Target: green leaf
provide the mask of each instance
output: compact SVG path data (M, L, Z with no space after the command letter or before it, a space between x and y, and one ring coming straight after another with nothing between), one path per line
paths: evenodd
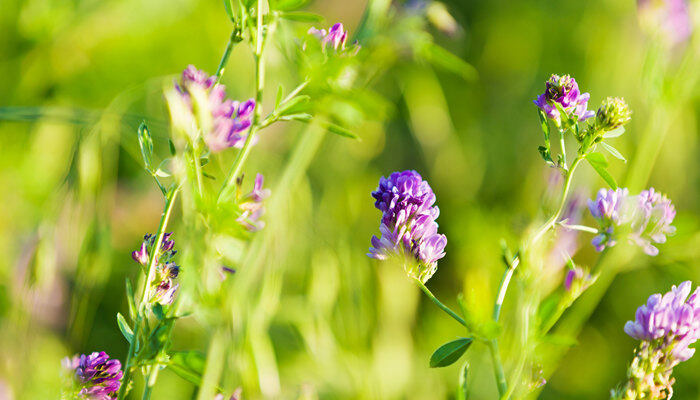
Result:
M299 113L295 114L292 114L283 116L279 118L279 120L288 121L295 120L300 121L304 121L304 122L308 121L313 117L311 114L305 113Z
M543 133L544 135L545 141L547 148L549 147L550 139L550 129L548 120L543 110L542 110L538 108L538 115Z
M458 360L466 351L472 343L472 338L461 338L447 343L438 348L432 355L430 359L430 367L432 368L449 366Z
M171 139L168 139L169 149L171 156L175 156L176 152L176 149L174 143Z
M153 143L151 135L145 123L146 122L142 122L137 131L138 137L139 145L146 170L150 172L152 168Z
M602 145L605 150L606 150L612 155L618 159L622 160L624 162L628 162L625 158L617 149L610 145L604 142L599 143Z
M129 343L132 343L133 339L134 336L133 331L123 316L119 313L117 313L117 321L119 328L121 332L125 338Z
M459 381L457 393L457 400L467 400L469 392L468 389L468 377L469 363L465 362L461 369L459 377Z
M458 75L467 81L474 81L478 78L478 74L475 68L470 64L447 50L432 42L429 42L420 47L420 54L430 63L440 68Z
M287 11L296 10L301 8L309 2L309 0L278 0L269 2L272 10Z
M306 12L293 11L291 12L281 12L279 15L281 18L293 21L302 22L307 22L316 23L321 22L325 19L318 14Z
M279 107L283 98L284 94L284 89L282 85L280 84L278 88L275 101L274 110L277 110Z
M553 160L552 160L550 151L547 147L543 146L539 146L538 149L539 153L545 162L553 164Z
M127 277L126 279L126 288L127 302L129 310L129 314L132 321L136 319L136 313L135 298L132 285L130 281Z
M232 0L223 0L224 5L226 13L232 22L235 21L234 14L233 16L233 11Z
M625 131L625 128L622 126L619 127L614 129L610 131L605 132L603 135L604 138L613 138L621 136Z
M296 112L298 107L306 103L310 100L310 96L306 95L300 95L287 101L283 102L280 106L276 111L277 115L281 116Z
M358 136L356 135L352 132L347 129L340 126L336 124L330 123L329 123L324 127L330 132L341 136L350 138L354 139L358 139Z
M608 163L605 159L603 155L599 153L591 153L585 156L589 163L594 169L612 189L617 189L617 185L613 177L607 172Z
M160 303L155 303L152 307L152 311L155 316L160 320L164 320L166 316L163 307Z
M176 352L171 355L168 365L169 368L180 377L197 386L201 385L202 377L206 362L206 358L202 353L195 351L183 351L181 352Z

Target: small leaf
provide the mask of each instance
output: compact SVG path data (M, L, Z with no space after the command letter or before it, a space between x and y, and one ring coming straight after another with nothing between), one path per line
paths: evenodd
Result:
M182 378L197 386L201 384L202 377L206 362L206 358L202 353L194 351L183 351L181 352L176 352L170 356L168 367L175 373Z
M284 89L282 85L280 84L278 88L275 101L274 110L277 110L279 107L283 98L284 94Z
M545 142L548 146L550 139L550 129L548 120L545 114L542 110L538 108L538 114L545 140Z
M129 310L129 314L132 321L136 319L136 312L135 299L134 295L133 288L129 279L127 277L126 280L126 288L127 302Z
M465 362L461 369L459 377L459 381L457 393L457 400L467 400L469 392L468 389L468 379L469 363Z
M311 114L305 113L298 113L296 114L292 114L283 116L279 118L279 120L288 121L294 120L301 121L305 122L311 120L313 116Z
M340 126L336 124L330 123L326 124L326 129L330 132L341 136L350 138L354 139L358 139L358 136L356 135L352 132L347 129Z
M174 143L171 139L168 139L169 149L171 156L175 156L176 152L176 149Z
M625 128L622 126L619 127L614 129L610 131L605 132L603 135L604 138L613 138L621 136L625 131Z
M610 145L604 142L599 143L602 145L605 150L606 150L612 155L618 159L622 160L624 162L628 162L625 158L617 149Z
M229 17L232 22L235 21L234 14L233 16L233 11L232 0L223 0L224 5L226 13Z
M608 163L605 159L603 155L599 153L589 153L586 157L589 163L594 169L609 186L613 189L617 189L617 185L613 177L608 173L607 169Z
M461 338L447 343L438 348L432 355L430 359L430 367L432 368L449 366L458 360L466 351L472 343L472 338Z
M160 320L164 320L165 318L165 313L163 307L160 303L155 303L152 308L152 311L155 316Z
M323 17L315 13L303 12L293 11L295 12L283 12L279 13L279 16L284 19L300 22L310 22L314 23L321 22L325 19Z
M146 170L150 172L152 168L153 143L151 135L145 123L146 122L142 122L137 131L138 137L139 145Z
M117 313L117 321L119 328L121 332L125 338L129 343L132 343L134 334L132 330L123 316L119 313Z
M306 95L300 95L289 100L282 103L280 107L276 110L277 115L281 116L296 112L295 111L294 108L306 103L310 100L310 96Z
M553 159L552 161L550 150L544 146L539 146L538 149L539 153L545 162L553 164Z

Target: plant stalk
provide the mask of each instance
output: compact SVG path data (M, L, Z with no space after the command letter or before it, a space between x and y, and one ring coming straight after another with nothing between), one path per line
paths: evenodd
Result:
M437 306L454 319L462 325L467 327L466 321L448 307L438 300L419 278L413 278L421 289Z

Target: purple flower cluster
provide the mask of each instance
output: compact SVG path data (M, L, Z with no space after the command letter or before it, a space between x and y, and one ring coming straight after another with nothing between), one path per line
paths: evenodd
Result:
M242 103L226 99L225 87L216 83L216 78L208 76L205 72L197 69L190 64L182 73L181 81L175 84L176 90L189 112L193 115L197 125L194 129L201 131L205 142L212 152L218 152L230 147L241 148L247 137L243 132L250 127L254 109L256 105L255 100L250 99Z
M664 39L673 45L686 41L691 35L693 28L691 17L689 11L689 6L686 0L637 0L638 11L643 25L651 31L658 31Z
M688 347L700 338L700 288L696 288L691 296L692 283L686 280L677 287L673 286L671 290L665 294L654 294L649 297L646 304L639 307L636 312L635 321L629 321L625 324L624 331L630 336L638 340L652 342L663 351L669 351L674 360L685 361L693 356L695 350Z
M65 358L63 361L63 366L70 371L75 384L77 387L77 394L80 398L92 400L108 400L115 399L121 384L122 373L120 360L112 359L104 352L94 352L89 355L77 355L71 358Z
M409 269L409 273L414 275L425 282L432 276L437 267L437 261L445 255L444 249L447 242L445 235L439 234L436 219L439 214L439 209L434 205L436 197L428 183L415 171L409 170L401 172L394 172L387 178L381 177L378 188L371 194L375 200L375 207L383 213L380 226L381 237L372 236L371 245L368 255L373 258L383 260L393 255L402 255L412 257L417 263L417 270Z
M327 31L324 29L318 29L313 27L309 29L308 33L318 38L325 49L328 44L335 50L344 50L348 36L348 32L344 28L343 23L336 23Z
M598 233L594 238L592 242L597 251L601 251L605 248L614 246L617 242L620 228L630 231L628 237L631 242L642 247L645 253L652 256L658 255L659 249L653 245L666 242L666 235L671 235L675 233L675 228L671 224L675 216L675 209L669 198L651 188L635 196L630 196L627 189L608 190L602 189L598 192L596 199L588 201L589 209L592 215L600 225Z
M171 240L172 232L165 234L158 250L155 255L155 263L156 275L152 284L153 286L150 301L156 302L165 305L172 304L179 287L177 280L181 268L171 261L177 252L174 248L174 241ZM148 267L150 258L150 253L155 245L156 235L146 234L139 250L132 252L132 258L144 267Z
M270 196L270 189L263 189L264 176L258 173L256 176L253 190L242 198L239 207L241 211L241 215L236 220L241 224L249 231L253 232L264 228L264 221L259 221L265 211L263 201Z
M561 76L554 74L546 81L546 88L545 92L537 97L534 102L539 108L543 110L547 117L553 120L559 125L561 124L561 116L556 104L559 104L569 117L576 117L579 121L583 121L596 114L592 111L587 110L587 104L590 97L589 93L581 93L575 79L568 75Z

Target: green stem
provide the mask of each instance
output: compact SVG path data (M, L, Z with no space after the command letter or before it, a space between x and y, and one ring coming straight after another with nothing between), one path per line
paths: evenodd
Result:
M262 13L262 0L258 0L257 9L257 30L255 42L256 46L255 53L256 72L255 79L256 83L255 108L252 122L242 149L237 156L218 195L218 202L226 201L235 189L236 179L241 172L243 165L247 158L251 150L253 139L258 130L262 114L262 100L264 88L264 75L265 71L264 64L264 54L263 52L265 39L263 36L262 22L263 18Z
M560 144L562 159L564 166L568 165L567 164L567 160L565 142L564 130L560 129L559 130Z
M204 196L203 187L202 169L199 157L199 153L198 149L192 148L192 160L195 167L195 171L197 186L200 199Z
M497 340L494 339L487 342L493 362L494 374L496 378L497 386L500 398L503 398L506 393L508 389L503 366L500 360L500 356L499 351Z
M437 299L432 293L419 278L413 278L424 293L440 308L450 316L462 325L467 327L467 325L463 318L462 318L452 310Z
M142 321L145 311L145 305L147 302L148 289L155 273L156 256L162 242L169 219L180 187L178 185L167 194L164 208L156 235L156 239L150 255L148 272L141 297L137 305L137 317L134 328L134 338L130 344L125 365L121 388L118 394L118 400L123 400L125 396L132 377L133 364L132 365Z
M219 64L215 75L216 79L215 81L217 85L220 81L223 74L229 58L233 48L236 43L240 42L239 30L235 26L232 31L228 41L227 46L223 54Z
M529 242L531 244L536 243L547 232L554 226L563 211L571 184L574 171L583 158L579 155L573 162L571 166L565 173L565 181L564 186L556 212L541 226Z

